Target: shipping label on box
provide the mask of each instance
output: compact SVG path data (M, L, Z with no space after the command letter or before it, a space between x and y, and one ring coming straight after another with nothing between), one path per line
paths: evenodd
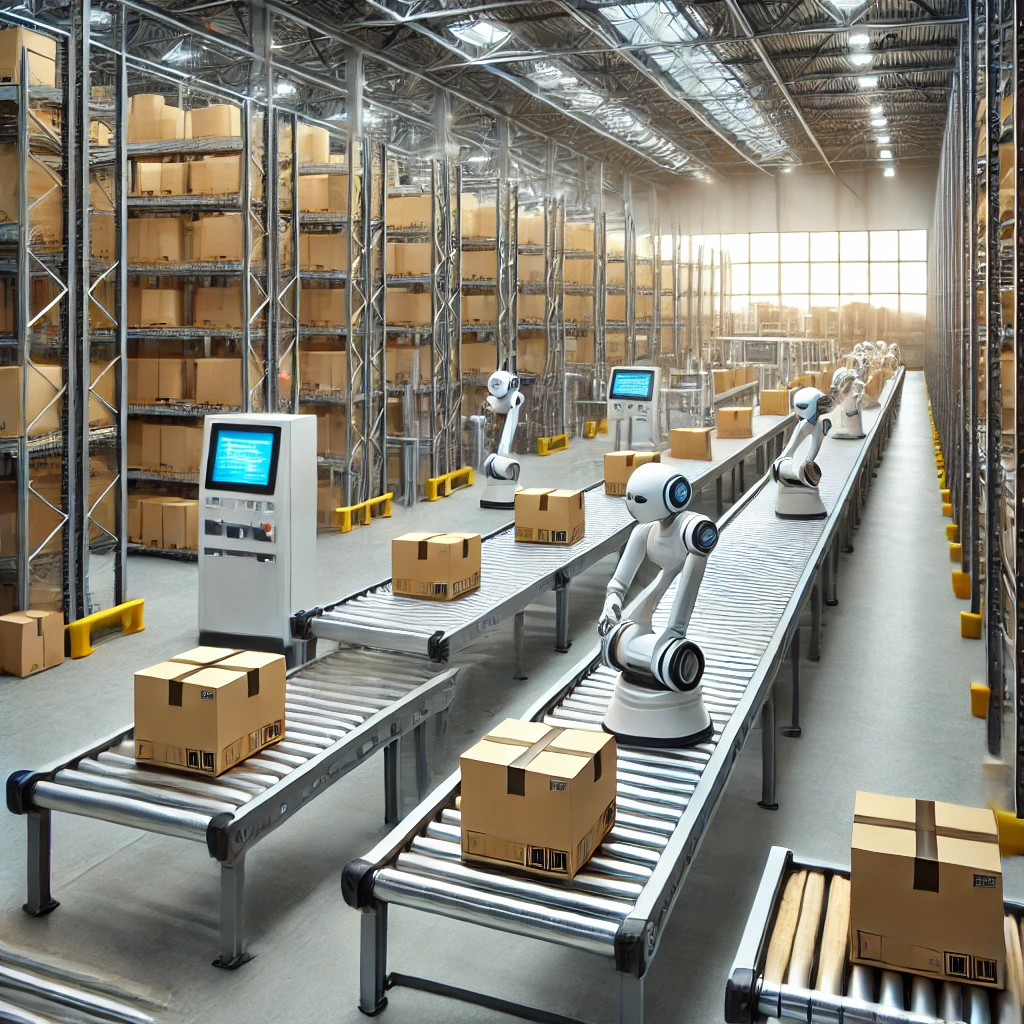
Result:
M583 492L561 489L532 488L519 490L514 496L515 541L561 545L571 545L584 538L585 532L585 508Z
M652 452L639 452L631 450L606 453L604 457L604 471L605 491L606 495L621 496L625 494L627 482L637 467L653 462L657 463L661 461L660 453Z
M712 461L712 433L711 428L675 428L670 431L670 453L672 458L705 461Z
M717 410L717 437L722 438L751 438L753 434L753 407L724 407Z
M492 863L550 877L574 878L614 824L616 791L616 745L613 737L606 733L550 727L541 723L507 719L460 757L461 777L462 855L465 860Z
M481 538L479 534L461 533L410 533L392 540L392 587L394 594L438 601L449 601L466 595L480 587L481 549Z
M786 416L790 414L792 407L792 396L794 392L789 389L761 389L760 394L760 415L771 415Z
M1006 970L1003 922L1002 874L995 815L988 809L857 792L851 856L851 962L895 969L939 979L1003 988Z

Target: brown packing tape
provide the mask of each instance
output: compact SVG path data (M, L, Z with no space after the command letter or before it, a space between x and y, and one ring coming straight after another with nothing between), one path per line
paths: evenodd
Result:
M939 836L977 842L998 843L998 835L994 833L968 831L948 826L939 826L935 824L935 801L917 800L915 810L915 821L913 822L861 814L855 814L854 823L891 828L914 829L918 834L918 847L921 847L921 831L930 831L933 837Z
M527 747L524 753L517 758L510 767L525 767L531 763L535 756L545 749L550 752L590 759L592 752L579 750L554 744L554 740L566 730L561 727L551 727L548 733L531 745L517 738L487 734L484 738L485 742Z

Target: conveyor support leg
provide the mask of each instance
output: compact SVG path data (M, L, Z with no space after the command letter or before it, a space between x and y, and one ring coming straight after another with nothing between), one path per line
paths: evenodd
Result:
M401 804L401 763L402 737L397 737L384 748L385 802L385 824L394 824L399 820Z
M730 471L730 499L731 503L735 504L737 497L737 492L736 469L734 466Z
M569 622L568 605L568 598L569 578L560 576L555 588L556 600L556 642L555 649L560 653L565 653L569 651L571 644L568 637Z
M27 901L23 907L25 912L36 917L45 915L57 908L59 904L51 895L51 811L47 809L29 811L27 815L28 828L27 845Z
M717 517L720 518L723 514L724 510L723 495L723 481L721 475L716 477L715 483L716 501Z
M427 793L429 784L429 774L427 758L425 722L415 727L413 732L416 769L417 801L423 801Z
M811 610L812 630L809 648L809 661L820 661L820 650L822 626L822 588L820 571L812 587L811 598Z
M745 482L745 460L741 460L738 466L739 486L740 494L744 494L746 489Z
M373 908L361 911L360 934L360 993L359 1010L369 1016L375 1016L387 1006L386 990L388 910L387 904L375 903Z
M843 553L851 553L854 551L853 540L853 521L852 498L848 500L844 515L842 526L844 539L843 548Z
M643 1024L644 1018L644 979L635 977L631 975L619 974L619 1012L618 1016L619 1024Z
M778 808L776 799L775 716L775 698L773 689L766 699L761 709L762 731L762 798L759 802L760 807L774 810Z
M244 949L243 929L244 857L233 864L221 862L220 954L213 964L214 966L232 970L248 962L252 958Z
M514 639L516 663L516 672L515 679L524 681L527 677L525 671L525 610L516 613L514 617Z
M837 582L839 563L839 543L837 539L833 539L830 550L829 555L830 572L829 577L829 585L825 602L830 607L838 605L837 588Z
M764 458L766 451L766 447L762 445L757 447L755 451L755 473L758 478L764 474Z
M792 681L791 722L790 726L784 728L783 733L788 737L799 737L802 731L800 722L800 631L797 627L790 642L789 653L791 660Z

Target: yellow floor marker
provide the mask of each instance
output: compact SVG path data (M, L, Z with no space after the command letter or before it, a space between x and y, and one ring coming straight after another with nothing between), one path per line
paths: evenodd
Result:
M959 541L959 528L958 524L946 524L946 532L947 540L951 542L955 542Z
M986 718L990 695L990 687L983 683L975 682L970 684L970 691L971 713L973 717L984 719Z
M970 574L959 570L952 571L952 586L955 597L962 600L966 600L970 598L971 594L971 583Z
M951 562L960 563L962 560L962 545L958 543L949 543L949 556Z
M960 612L961 626L961 632L962 638L980 640L982 635L982 615L970 612Z

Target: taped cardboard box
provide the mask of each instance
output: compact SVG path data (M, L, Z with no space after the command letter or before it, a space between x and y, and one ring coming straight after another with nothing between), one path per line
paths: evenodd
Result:
M673 428L670 432L670 453L672 458L702 461L711 461L713 457L712 452L712 428Z
M127 297L128 327L157 327L162 326L177 327L184 325L184 290L173 288L143 288L129 285Z
M0 616L0 666L5 673L21 677L61 664L64 660L64 621L62 613L42 610L29 610Z
M481 555L481 536L473 533L411 533L392 539L392 590L397 595L436 601L450 601L476 590L480 585Z
M639 466L651 463L660 463L661 459L660 453L654 452L639 452L631 450L615 451L604 455L604 473L605 491L606 495L621 496L625 494L627 483L631 475Z
M22 375L24 371L28 390L28 396L25 423L29 436L38 436L57 432L61 429L60 416L63 399L56 396L63 386L63 372L61 367L34 363L24 369L19 366L0 367L0 437L17 437L22 433L21 418Z
M177 263L183 262L185 258L185 220L180 217L135 217L128 220L127 245L127 254L129 262L156 263L166 262Z
M207 776L217 776L259 750L281 739L285 731L285 662L283 656L256 652L201 648L135 673L135 759L141 763L158 765ZM204 665L184 660L195 654L215 659Z
M56 39L24 28L8 28L0 31L0 81L20 84L21 54L23 49L27 51L28 84L52 88L56 86Z
M761 389L760 394L760 414L785 416L789 415L792 409L792 396L794 392L790 389Z
M753 434L753 407L725 407L717 410L717 435L720 439L729 438L751 438Z
M193 324L198 325L206 325L242 329L241 290L239 285L220 287L213 286L195 288L193 292Z
M855 963L906 971L937 979L1003 988L1006 970L1003 925L1002 879L996 819L991 810L938 802L857 792L851 854L850 960Z
M190 139L236 137L241 136L241 110L236 104L223 103L194 108L185 113L185 137Z
M617 749L614 738L607 733L551 727L541 723L506 719L461 756L462 855L464 860L508 867L547 877L573 879L600 845L615 821Z
M514 502L515 538L517 542L541 543L568 546L582 540L585 534L585 508L583 492L579 490L533 488L516 491Z
M241 213L222 213L224 214L202 215L190 225L191 235L190 259L194 261L240 261L243 257L243 218ZM262 240L258 239L253 247L252 260L259 262L262 258Z

